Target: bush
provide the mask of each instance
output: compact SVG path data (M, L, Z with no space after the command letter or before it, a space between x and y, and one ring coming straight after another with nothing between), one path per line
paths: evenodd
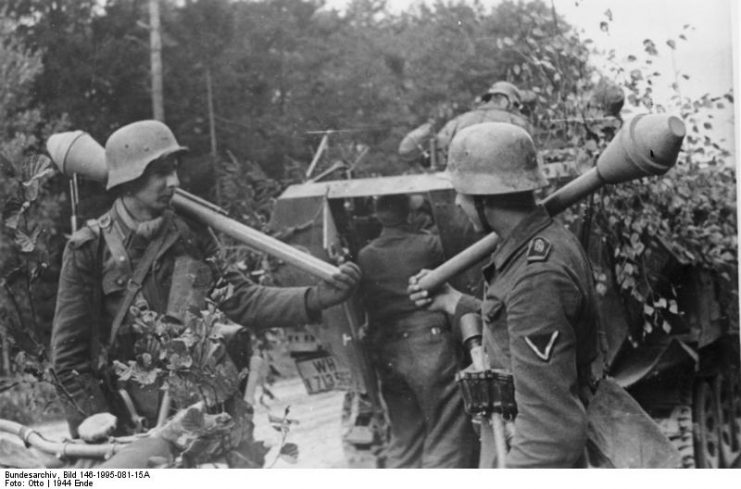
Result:
M0 384L7 385L0 394L0 417L28 425L63 419L63 410L55 388L50 383L40 382L28 375L20 375L3 379Z

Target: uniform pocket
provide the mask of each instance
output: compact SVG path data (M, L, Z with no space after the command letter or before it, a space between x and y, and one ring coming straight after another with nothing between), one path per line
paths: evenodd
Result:
M121 291L125 289L128 281L128 274L118 269L115 268L103 271L102 284L102 290L104 295L107 296Z

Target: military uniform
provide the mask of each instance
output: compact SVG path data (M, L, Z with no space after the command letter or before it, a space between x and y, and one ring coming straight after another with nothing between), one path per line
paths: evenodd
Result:
M462 398L453 378L460 366L461 352L445 313L418 310L409 299L406 292L408 278L422 268L433 268L444 260L439 239L433 235L413 232L403 227L384 227L380 236L360 251L358 261L363 273L360 291L370 320L369 334L372 346L374 363L380 378L381 388L391 425L391 439L387 455L387 467L471 467L475 461L476 439L470 421L464 413Z
M576 238L562 226L551 219L543 208L538 208L519 224L499 246L483 271L488 285L481 310L485 326L484 333L485 346L492 368L508 369L513 374L518 412L515 422L515 430L506 462L506 467L572 467L582 465L587 425L585 406L581 394L590 386L591 378L590 366L598 353L596 302L592 274L588 259ZM478 307L474 298L460 300L456 310L457 317Z
M126 421L128 413L118 405L104 374L106 358L101 353L108 342L113 319L120 306L133 271L142 257L149 241L133 231L115 203L110 211L73 235L64 252L51 343L53 368L61 384L61 397L67 401L67 417L72 435L76 436L77 427L82 420L94 413L108 411ZM161 314L166 311L174 261L179 256L186 255L212 264L214 283L220 275L234 287L233 295L218 306L232 320L246 326L265 328L312 322L306 303L308 288L273 288L256 285L235 271L222 271L211 258L216 253L216 244L204 228L200 230L172 212L166 212L160 233L166 233L161 247L140 289L140 297L146 301L149 309ZM109 358L125 359L131 358L136 337L124 320ZM137 406L152 425L156 418L156 395L152 405Z
M528 133L532 133L532 127L525 117L519 114L505 110L493 102L486 102L468 112L462 114L449 121L436 135L436 147L446 151L449 145L457 132L466 127L485 122L500 122L512 124L524 128Z

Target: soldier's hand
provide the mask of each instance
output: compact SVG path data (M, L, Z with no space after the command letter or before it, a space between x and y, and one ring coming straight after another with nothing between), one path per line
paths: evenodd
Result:
M450 315L454 314L458 302L463 294L455 289L447 283L444 284L432 292L420 287L419 280L430 271L426 269L424 269L410 278L407 290L410 299L417 307L435 311L443 311Z
M344 262L339 267L339 273L334 274L330 279L323 280L310 290L308 301L309 308L316 311L325 309L334 305L341 303L349 298L360 281L362 274L358 266L351 262Z

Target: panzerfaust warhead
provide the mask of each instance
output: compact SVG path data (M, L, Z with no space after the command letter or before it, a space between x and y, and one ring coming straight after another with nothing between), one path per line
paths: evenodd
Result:
M338 268L318 258L300 251L289 245L227 217L220 207L178 188L172 200L173 207L178 211L225 234L258 251L263 252L292 265L320 279L328 279L340 272ZM61 172L68 176L75 174L88 179L104 183L107 179L104 148L84 131L73 131L51 135L47 142L47 151Z
M638 115L623 127L600 156L595 167L547 197L542 203L550 215L555 215L594 192L606 184L617 184L643 177L662 175L675 165L686 131L684 123L677 117L663 114ZM448 281L454 276L481 261L492 253L498 241L496 234L492 233L467 248L421 278L418 285L424 290L433 290Z

